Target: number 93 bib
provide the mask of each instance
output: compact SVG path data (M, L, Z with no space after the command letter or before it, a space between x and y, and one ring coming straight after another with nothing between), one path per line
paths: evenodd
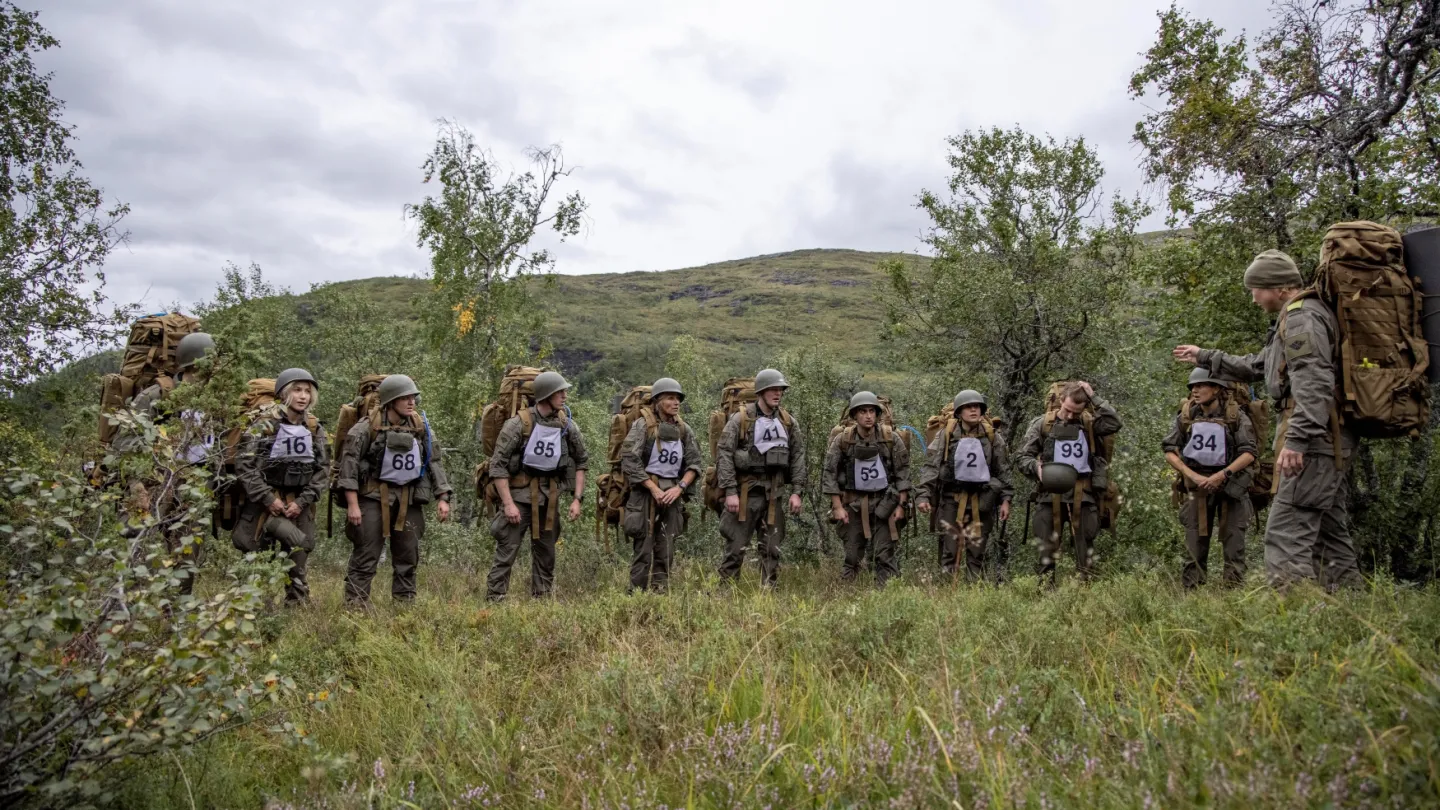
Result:
M1088 474L1092 472L1090 462L1087 438L1083 429L1078 429L1076 438L1066 440L1056 439L1054 443L1054 452L1052 461L1072 466L1080 474Z

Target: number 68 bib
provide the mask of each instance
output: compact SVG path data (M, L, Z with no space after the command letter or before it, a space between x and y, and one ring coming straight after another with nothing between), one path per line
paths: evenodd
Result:
M381 464L382 468L379 477L384 482L400 485L408 484L420 477L422 464L420 442L412 440L411 446L408 451L398 452L387 447L382 457Z

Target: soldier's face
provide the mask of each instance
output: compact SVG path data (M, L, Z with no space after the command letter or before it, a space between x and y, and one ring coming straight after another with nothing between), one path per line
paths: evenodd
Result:
M677 415L680 408L680 399L674 394L667 393L661 395L657 400L657 404L661 413L665 416L673 418Z
M567 400L567 390L561 390L554 394L545 401L553 411L558 411L562 409Z
M1280 312L1291 292L1287 290L1271 289L1257 289L1251 289L1252 300L1266 312L1272 314Z
M877 417L876 409L872 406L862 406L853 412L854 419L859 427L868 430L874 427Z
M407 418L415 414L418 399L416 395L407 395L392 401L391 405L397 415L403 418Z
M286 387L285 400L286 406L297 412L304 412L314 403L314 388L307 382L296 382Z
M963 406L960 410L960 417L963 423L968 426L973 426L979 423L982 413L981 405L975 404Z
M1191 389L1193 398L1199 405L1208 405L1216 399L1219 390L1216 386L1206 383L1201 383L1196 385Z
M1085 405L1077 402L1072 398L1067 397L1062 402L1060 408L1061 414L1068 419L1073 419L1080 415L1084 409Z
M766 389L758 395L760 400L765 404L768 409L772 410L778 407L781 401L785 389L777 388Z

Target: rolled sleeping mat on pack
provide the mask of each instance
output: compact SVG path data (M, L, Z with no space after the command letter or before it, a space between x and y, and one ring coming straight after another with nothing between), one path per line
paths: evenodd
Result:
M1420 230L1415 230L1403 236L1404 255L1407 272L1419 282L1422 298L1421 327L1429 348L1430 362L1427 372L1429 381L1433 384L1440 384L1440 227L1430 227Z

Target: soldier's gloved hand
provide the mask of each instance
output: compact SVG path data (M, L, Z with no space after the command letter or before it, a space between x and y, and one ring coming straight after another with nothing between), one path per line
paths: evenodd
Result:
M359 505L352 505L347 507L346 514L348 523L358 528L362 522L362 513Z
M849 519L848 509L842 506L832 508L832 520L843 525L848 525Z
M578 519L581 513L581 502L579 498L575 498L572 502L569 508L568 515L571 521Z
M1275 469L1280 472L1286 477L1292 477L1300 474L1304 466L1304 454L1289 448L1283 448L1277 456L1275 463Z
M508 523L513 524L518 524L521 520L521 513L517 506L512 502L504 506L503 512Z
M927 501L922 500L917 503L917 508L920 513L925 514L930 514L932 510L931 504Z
M451 508L449 502L445 500L440 500L437 504L437 514L439 522L446 522L449 518L451 512Z
M726 495L724 502L724 507L726 511L737 515L739 511L739 499L738 495Z
M1198 364L1198 354L1200 348L1194 345L1178 345L1172 351L1172 355L1175 360L1193 365Z
M791 494L789 501L789 507L791 515L799 515L803 508L803 503L801 497L797 494Z

